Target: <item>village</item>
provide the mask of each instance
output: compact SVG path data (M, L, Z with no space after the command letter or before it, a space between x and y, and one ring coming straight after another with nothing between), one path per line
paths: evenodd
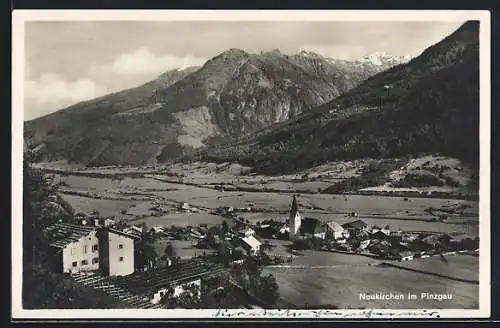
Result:
M212 307L263 308L279 307L279 282L271 275L262 275L262 268L293 263L294 259L304 255L300 251L326 252L369 257L382 261L397 262L464 252L475 253L479 246L479 238L458 238L446 233L414 232L391 230L390 226L368 226L355 212L346 214L351 220L341 225L335 221L304 217L301 213L297 196L292 197L288 219L271 218L252 223L239 216L239 212L252 212L252 204L246 208L220 207L207 213L225 218L221 224L209 226L205 224L181 227L155 225L148 227L144 222L140 225L131 224L124 220L119 221L93 213L89 215L77 213L70 222L58 222L44 231L50 246L55 250L56 269L70 275L76 281L90 287L99 289L123 302L128 306L140 308L208 308ZM180 202L178 213L197 213L206 211Z

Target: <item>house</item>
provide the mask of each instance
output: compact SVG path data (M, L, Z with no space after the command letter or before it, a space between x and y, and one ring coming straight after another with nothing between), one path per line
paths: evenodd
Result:
M433 234L422 239L422 241L433 248L438 248L449 245L451 238L449 235L445 234L441 235Z
M326 237L326 233L327 231L324 224L320 223L322 222L317 219L313 218L304 218L302 221L301 226L299 232L300 235L303 236L310 238L313 237L323 239Z
M181 202L179 206L179 209L182 210L186 211L190 210L190 208L189 204L185 202Z
M99 242L100 268L105 275L116 276L128 275L134 273L134 241L140 238L133 235L127 234L121 231L110 228L101 228L97 233Z
M417 236L414 234L402 234L402 242L409 243L410 243L417 239Z
M342 227L350 232L350 234L355 234L359 232L364 231L368 226L364 221L360 220L356 220L348 223L343 224Z
M163 297L171 291L174 297L178 296L191 287L196 286L196 293L199 298L202 282L207 278L219 275L225 271L222 266L199 259L191 259L189 260L183 260L172 264L164 268L148 272L136 272L128 276L120 277L113 277L109 282L118 287L130 291L153 304L159 303Z
M142 234L143 230L142 227L139 227L135 225L132 225L130 228L132 231L137 233Z
M97 231L94 227L86 227L67 223L59 222L54 225L49 227L44 230L49 246L55 250L58 259L57 263L63 273L70 273L82 271L94 271L99 269L99 253Z
M409 251L405 251L400 253L400 257L401 261L409 261L413 260L414 256L414 253Z
M342 226L338 223L334 221L330 221L326 223L326 232L327 236L336 240L339 239L345 239L349 238L350 234L349 230L347 230Z
M164 230L164 227L158 226L153 226L150 231L157 234L161 234Z
M225 213L230 213L234 212L234 207L230 206L225 206L223 207L223 211L227 212Z
M190 231L190 235L195 238L197 239L201 239L205 237L204 233L203 235L199 230L196 230L194 229Z
M137 226L133 226L131 227L127 227L122 230L124 233L138 237L141 237L142 233L142 229L141 228L139 232L138 229L135 229L136 227Z
M135 237L113 229L97 227L84 227L73 224L59 222L54 225L49 227L44 231L50 246L56 250L62 272L69 273L84 271L93 271L100 270L107 275L127 275L134 272L134 243Z
M240 245L235 246L237 247L231 248L230 249L230 253L232 256L232 263L243 263L246 255L247 254L247 250Z
M294 194L290 210L288 222L289 230L289 239L292 240L296 238L299 233L300 228L302 223L302 217L300 213L299 213L297 201L295 196Z
M369 239L361 241L359 246L359 250L365 250L370 245L371 241L372 240Z
M384 240L388 238L388 235L383 232L380 230L376 230L376 232L372 232L370 236L371 239L382 240Z
M255 235L255 230L251 228L245 228L243 229L242 229L237 233L241 236L246 237L250 236Z
M111 227L115 225L115 220L107 218L104 221L104 226L107 227Z
M371 234L374 234L380 231L381 232L385 234L387 236L391 234L391 233L390 229L386 228L381 228L374 226L376 227L372 227L371 232L370 230Z
M372 241L372 242L369 247L370 252L372 252L374 254L382 256L386 256L389 254L391 245L390 243L384 240L377 242Z
M241 242L241 246L248 252L252 254L258 254L260 251L262 243L253 236L250 236L246 237L240 238Z
M264 238L270 238L278 232L277 229L269 224L263 224L256 228L255 233L259 236L260 236Z
M285 234L290 232L290 229L288 225L286 224L284 224L279 230L278 232L281 234Z

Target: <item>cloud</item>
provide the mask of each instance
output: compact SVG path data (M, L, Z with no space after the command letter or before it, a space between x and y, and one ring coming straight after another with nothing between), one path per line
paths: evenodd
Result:
M366 55L366 51L365 47L361 46L353 45L323 45L310 45L302 46L299 50L303 50L315 52L321 55L336 59L355 59Z
M25 98L31 98L39 104L46 104L57 103L62 101L75 102L86 100L99 96L104 92L93 80L84 77L74 81L66 81L61 75L53 73L45 73L37 80L28 80L25 84Z
M166 71L178 68L201 65L207 60L203 58L190 55L180 56L170 54L158 55L152 52L147 48L141 48L129 53L124 53L115 58L113 62L108 65L98 66L93 66L91 70L94 74L98 72L109 72L118 74L129 75L160 74Z
M25 83L25 97L27 106L25 116L29 117L33 117L51 112L66 106L82 101L91 99L107 93L105 89L97 85L93 80L86 78L81 78L74 81L66 81L63 76L53 73L45 73L37 80L27 80Z

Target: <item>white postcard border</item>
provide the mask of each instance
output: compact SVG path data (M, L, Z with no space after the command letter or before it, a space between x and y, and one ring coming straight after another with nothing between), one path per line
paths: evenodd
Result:
M15 10L12 17L12 187L12 296L12 318L17 319L92 319L96 318L117 319L142 318L147 319L180 319L187 318L200 319L215 318L238 319L277 318L308 319L312 318L333 319L388 319L486 318L490 316L491 307L490 262L491 257L490 242L490 120L491 107L490 98L491 89L490 62L490 12L485 10L410 10L281 10L248 10L242 11L220 10ZM457 21L476 20L480 21L480 180L479 223L480 239L479 310L449 309L354 310L182 310L101 309L81 310L26 310L22 308L21 300L22 270L22 185L23 179L22 166L24 99L24 22L29 21L153 21L214 21L218 20L229 21Z

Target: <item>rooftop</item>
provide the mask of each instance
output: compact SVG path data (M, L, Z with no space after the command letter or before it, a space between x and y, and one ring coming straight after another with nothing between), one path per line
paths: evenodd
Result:
M343 226L342 226L338 223L334 221L330 221L326 223L327 227L333 231L343 231L345 230Z
M156 291L161 288L173 287L187 283L206 277L222 273L225 269L220 265L199 259L183 260L165 268L160 269L156 271L142 272L136 272L130 275L121 277L110 277L110 282L126 289L132 292L142 295L146 295Z
M261 244L261 242L254 237L255 236L251 236L253 235L247 237L241 238L242 241L252 248L256 248L260 246Z
M109 232L117 234L128 237L129 238L136 239L139 237L125 233L121 231L110 228L91 227L68 223L60 222L48 227L44 230L48 243L50 246L62 249L72 242L77 242L83 237L87 236L93 232L96 232L100 230L109 230Z
M342 225L342 227L347 228L361 229L367 226L367 225L364 221L360 220L356 220L356 221L349 222Z
M304 218L301 223L300 229L300 233L305 234L316 234L324 232L324 228L322 224L321 225L321 221L315 218Z
M45 229L44 232L50 246L58 248L63 248L69 244L77 241L81 238L87 236L92 232L96 231L96 227L87 227L68 223L60 222Z
M290 217L295 217L295 216L298 211L298 206L295 194L293 197L293 198L290 211Z

